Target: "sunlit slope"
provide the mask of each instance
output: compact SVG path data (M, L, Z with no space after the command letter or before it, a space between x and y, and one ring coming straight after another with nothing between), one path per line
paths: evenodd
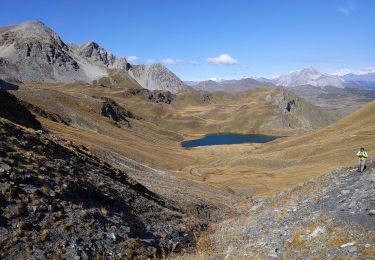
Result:
M217 146L206 148L196 148L201 151L205 150L217 159L213 162L205 165L196 166L185 171L190 172L190 178L203 179L208 183L215 183L227 186L236 191L246 194L269 195L299 184L311 178L324 174L337 168L351 165L356 162L356 153L359 147L366 147L369 151L370 156L375 152L375 100L359 110L328 127L298 136L281 138L268 144L254 146L246 144L222 147Z

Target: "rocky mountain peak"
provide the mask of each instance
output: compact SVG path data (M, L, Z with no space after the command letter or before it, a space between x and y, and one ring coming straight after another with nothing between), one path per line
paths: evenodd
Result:
M78 81L89 82L107 75L107 69L115 69L126 70L128 66L126 59L122 58L118 58L103 48L97 43L93 41L87 43L79 46L74 44L66 45L54 31L39 21L29 21L19 24L0 27L0 75L6 78L22 81L43 82L76 82Z
M321 75L322 74L313 67L311 66L309 67L307 67L301 70L302 73L317 74Z
M125 58L118 58L94 41L90 41L81 45L69 44L65 44L55 32L40 21L29 21L19 24L0 27L0 77L12 80L28 82L61 82L65 83L78 82L92 82L101 78L108 76L108 69L115 69L120 70L128 75L138 82L143 87L152 90L157 90L168 91L175 93L186 87L182 81L174 74L160 63L148 65L136 66L131 66ZM127 71L132 67L132 72Z
M163 65L159 63L147 65L139 65L131 66L129 70L129 74L143 87L151 90L158 90L169 91L172 93L176 93L187 87L176 75Z
M55 32L50 28L40 21L36 20L32 20L17 24L1 28L0 27L0 32L2 36L3 40L6 39L8 40L8 44L23 42L37 41L44 42L51 42L57 44L61 46L65 46L65 44ZM0 46L4 44L4 42L0 42Z
M125 58L121 58L119 59L111 53L106 50L97 43L94 41L90 41L86 43L79 46L78 47L78 54L83 57L84 57L90 61L102 65L104 65L109 68L114 68L119 69L126 70L127 66L127 62Z

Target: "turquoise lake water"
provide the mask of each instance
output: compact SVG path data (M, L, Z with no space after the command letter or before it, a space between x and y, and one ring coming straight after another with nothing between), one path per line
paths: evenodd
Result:
M220 145L238 144L247 143L264 143L269 142L276 139L278 137L272 136L261 135L253 134L244 134L224 133L219 134L213 134L207 135L199 139L184 141L181 143L182 147L187 148L195 147L199 146Z

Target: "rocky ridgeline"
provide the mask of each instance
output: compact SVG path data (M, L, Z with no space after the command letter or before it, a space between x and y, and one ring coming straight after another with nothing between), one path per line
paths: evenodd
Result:
M0 27L0 78L9 79L14 81L33 82L61 82L65 83L80 82L109 85L118 85L115 79L111 78L109 70L116 70L122 73L128 84L135 85L140 84L144 89L168 91L175 93L188 87L174 74L161 64L141 65L131 66L126 59L117 57L100 46L96 42L92 41L81 45L69 44L64 43L60 37L51 29L39 21L30 21L22 23L3 27Z
M7 78L23 81L46 82L71 82L80 81L89 82L100 77L107 75L107 69L116 69L125 70L128 65L127 61L123 58L117 58L94 42L90 42L79 46L74 44L69 45L65 44L57 34L52 30L39 21L29 21L22 23L0 28L0 75Z
M251 259L374 259L375 251L375 165L372 160L367 170L363 173L358 173L356 169L350 168L339 169L327 175L308 182L294 189L283 192L273 198L259 200L254 204L246 215L223 223L214 230L201 244L213 251L217 259L242 256Z

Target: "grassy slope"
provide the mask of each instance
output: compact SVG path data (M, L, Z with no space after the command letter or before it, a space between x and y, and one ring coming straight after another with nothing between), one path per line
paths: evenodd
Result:
M364 146L371 152L375 150L375 100L357 111L328 127L302 135L283 138L267 144L256 147L249 145L228 146L223 149L219 147L199 148L202 152L204 148L220 160L215 166L201 165L200 171L206 174L205 179L209 182L221 183L239 191L255 187L257 194L264 195L274 194L286 188L294 186L311 178L321 175L339 167L349 166L356 162L355 154L359 147ZM220 176L214 173L220 171Z
M53 93L64 92L55 99L90 121L85 123L80 122L79 129L43 120L43 124L49 129L69 139L82 143L102 155L111 152L131 158L169 172L173 176L194 181L219 188L219 190L241 192L248 195L254 193L262 195L273 194L285 188L290 187L341 165L353 163L353 155L359 145L368 146L366 141L359 143L363 138L358 136L350 137L350 134L356 135L358 131L366 131L374 122L369 122L363 127L357 122L362 117L369 119L371 115L365 116L354 114L330 127L310 133L282 139L263 145L248 144L216 147L207 147L184 150L179 145L182 135L186 138L217 131L226 132L297 133L296 129L289 128L288 124L309 124L308 117L323 125L334 118L324 119L324 111L303 101L295 117L274 112L277 106L267 100L267 96L275 97L280 93L279 89L262 89L235 96L217 92L210 104L202 104L199 99L201 94L195 92L178 95L173 105L150 103L147 99L137 96L127 96L125 87L110 88L98 86L72 84L63 86L49 85L34 86L17 92L19 96L46 109L50 108L43 99L35 99L31 93L35 88L46 89L53 89ZM104 96L112 98L124 107L142 118L142 120L132 120L133 129L118 128L97 113L98 106L91 96ZM291 93L287 93L288 100L298 98ZM278 124L272 124L273 120L278 120L285 116ZM90 129L91 124L96 124L98 129Z

